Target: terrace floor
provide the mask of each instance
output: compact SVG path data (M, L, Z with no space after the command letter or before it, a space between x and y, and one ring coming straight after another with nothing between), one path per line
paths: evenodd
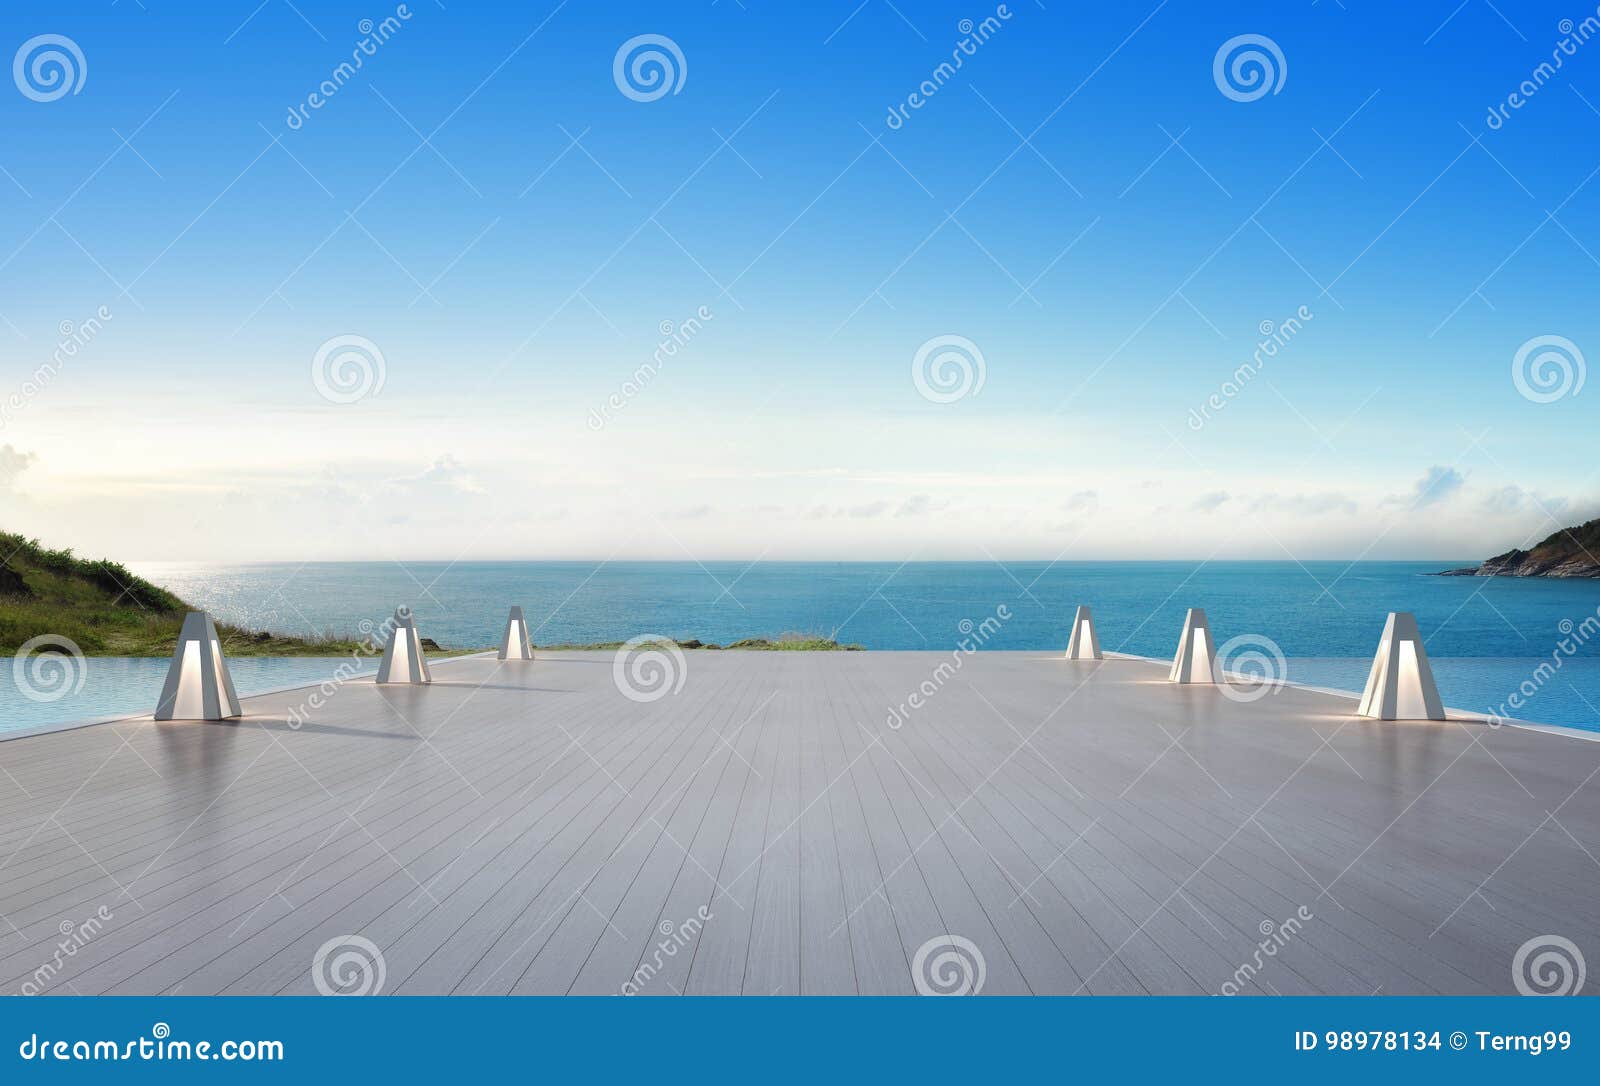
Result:
M481 656L437 665L427 688L352 682L312 710L305 690L247 698L242 721L155 723L146 718L0 742L0 993L314 993L317 971L349 979L351 936L369 940L381 956L364 983L387 993L909 993L954 977L993 993L1511 993L1516 951L1532 938L1563 937L1600 964L1600 741L1473 723L1373 722L1352 717L1355 701L1292 687L1245 704L1212 687L1172 687L1159 664L1127 658L1080 664L1035 653L978 652L936 678L949 653L756 653L686 652L681 690L646 703L622 695L609 653L562 653L505 665ZM888 715L925 682L933 692L894 729ZM944 960L948 937L961 939L960 964Z

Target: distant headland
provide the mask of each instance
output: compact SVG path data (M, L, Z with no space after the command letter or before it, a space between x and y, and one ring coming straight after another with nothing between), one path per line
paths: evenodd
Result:
M1563 529L1554 533L1529 550L1513 549L1488 559L1479 566L1443 571L1440 576L1495 576L1573 578L1600 578L1600 522L1600 517L1578 526Z

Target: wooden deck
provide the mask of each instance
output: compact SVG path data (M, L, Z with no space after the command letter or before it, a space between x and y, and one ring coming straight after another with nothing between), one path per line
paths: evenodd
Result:
M1072 663L1035 653L979 653L939 680L948 653L687 653L683 690L644 704L619 693L609 653L549 655L525 664L476 657L438 666L430 688L348 684L297 728L287 722L306 691L245 699L245 720L221 724L135 721L0 742L0 990L63 993L313 993L313 958L333 939L360 935L382 950L382 993L912 993L919 948L946 935L968 940L983 960L983 993L1323 993L1512 993L1514 954L1530 938L1560 935L1600 962L1600 742L1480 724L1379 723L1352 718L1355 702L1295 688L1243 705L1208 687L1171 687L1151 662ZM886 727L889 710L926 682L937 689L900 728Z

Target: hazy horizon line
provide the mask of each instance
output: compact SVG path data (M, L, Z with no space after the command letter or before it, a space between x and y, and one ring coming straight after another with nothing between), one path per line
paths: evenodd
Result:
M240 559L126 559L126 564L143 566L348 564L429 563L464 566L512 563L579 564L619 565L623 564L696 565L707 563L758 565L878 565L882 566L1032 564L1059 565L1124 565L1182 563L1212 564L1221 562L1269 565L1292 565L1310 563L1398 563L1435 564L1457 568L1482 563L1482 559L1424 557L1352 558L1345 557L1297 558L1258 558L1214 556L1203 557L1119 558L1057 558L905 559L814 558L718 557L696 558L612 557L513 557L458 559L427 557Z

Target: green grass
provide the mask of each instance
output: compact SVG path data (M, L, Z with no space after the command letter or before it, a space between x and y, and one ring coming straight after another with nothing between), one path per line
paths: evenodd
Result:
M0 650L13 655L31 638L47 634L70 639L88 656L171 656L184 615L193 608L168 591L137 576L117 562L76 558L70 549L51 549L15 533L0 533ZM236 656L329 656L376 653L367 640L327 632L304 638L217 624L225 653ZM440 655L474 650L440 650Z
M87 656L171 656L184 615L195 608L164 589L137 576L117 562L79 559L68 549L51 549L15 533L0 532L0 650L13 655L31 638L45 634L68 638ZM301 637L218 624L226 655L280 657L376 655L380 648L365 639L329 632ZM693 639L672 642L682 649L762 651L860 651L863 647L819 635L789 632L772 639L751 637L724 646ZM616 650L626 642L542 645L545 650ZM458 655L481 650L468 648L435 648L424 638L429 657Z

